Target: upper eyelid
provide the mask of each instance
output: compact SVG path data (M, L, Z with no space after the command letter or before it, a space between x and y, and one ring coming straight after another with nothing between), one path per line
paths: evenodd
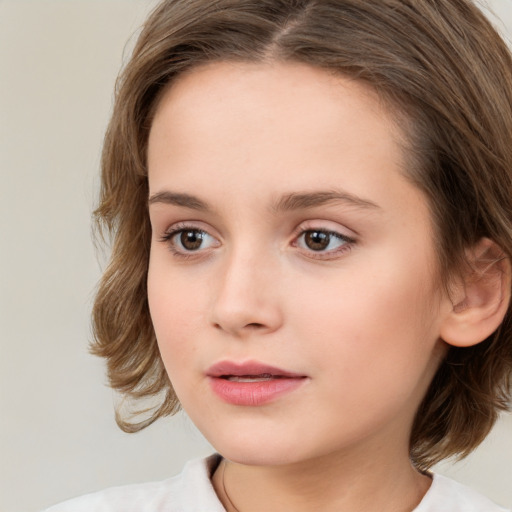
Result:
M200 227L189 225L182 225L184 226L177 225L173 225L165 230L162 237L168 240L173 237L180 233L188 231L196 231L202 233L204 233L210 237L218 240L218 237L214 235L209 231Z
M355 238L352 236L344 233L340 230L332 229L334 228L316 227L308 227L306 228L302 228L298 229L297 234L297 235L301 235L307 232L315 231L330 234L344 238Z
M184 230L195 230L204 232L211 236L215 238L219 238L218 232L202 221L198 220L192 220L188 221L180 221L169 224L163 231L165 235L172 232L176 232Z
M359 236L359 233L352 229L344 225L337 222L324 219L313 219L300 222L293 231L293 236L298 236L306 231L311 231L315 230L330 233L336 234L344 238L350 239L355 241Z
M298 232L301 231L301 226L303 230L314 229L337 232L338 230L343 231L349 231L351 235L356 236L358 235L357 231L341 222L327 218L317 217L315 218L306 218L297 223L293 230ZM177 220L173 222L169 222L166 231L176 226L183 226L193 228L203 229L203 225L205 231L211 230L217 232L219 231L208 222L199 218L190 218L185 220ZM153 222L156 225L160 224L164 220L163 216L161 220L156 217ZM278 224L283 225L282 219ZM304 227L305 225L309 227Z

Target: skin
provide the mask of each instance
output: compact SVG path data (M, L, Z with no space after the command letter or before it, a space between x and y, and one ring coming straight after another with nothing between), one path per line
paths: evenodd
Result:
M364 85L306 65L290 63L216 63L194 69L169 87L159 103L149 137L148 158L151 221L153 232L148 279L149 305L162 357L179 400L195 424L226 460L213 477L214 487L227 510L234 510L224 491L224 485L237 509L244 512L264 510L412 511L430 486L430 478L415 471L409 462L408 443L414 414L446 350L439 335L453 307L438 281L431 215L424 195L404 177L406 165L401 132L374 92ZM302 386L270 403L255 407L228 405L211 391L206 373L212 364L223 360L258 361L306 376ZM336 191L344 197L313 205L289 200L289 195ZM305 241L312 230L334 231L325 250L312 250ZM204 233L197 250L189 250L180 243L180 229Z

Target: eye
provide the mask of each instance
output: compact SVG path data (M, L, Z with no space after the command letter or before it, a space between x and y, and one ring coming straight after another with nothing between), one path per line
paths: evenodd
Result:
M331 254L339 252L349 248L354 242L354 240L339 233L333 231L318 229L303 230L296 239L295 245L300 248L308 251L312 251L318 253L326 253Z
M208 236L205 232L197 230L184 230L177 233L172 238L173 242L181 248L187 251L195 251L200 249L202 245L206 242L207 243Z
M161 241L169 244L171 251L179 255L184 255L188 253L199 252L214 247L218 246L218 242L215 238L205 231L197 228L189 227L177 227L168 232L162 237Z

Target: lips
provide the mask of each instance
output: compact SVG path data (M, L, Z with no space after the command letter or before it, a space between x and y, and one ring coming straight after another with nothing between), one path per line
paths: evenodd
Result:
M249 375L235 376L233 375L222 377L229 381L234 382L263 382L268 381L274 378L282 378L279 376L274 376L270 374L262 374L258 375Z
M211 377L228 377L233 376L237 377L252 376L280 377L287 378L296 378L305 377L305 376L275 367L256 362L251 361L243 363L239 363L228 361L222 361L212 366L207 372L207 375Z
M305 382L307 376L299 374L257 362L238 363L229 361L222 361L212 366L207 372L210 385L215 394L227 403L244 406L257 406L274 401L282 396L295 390Z

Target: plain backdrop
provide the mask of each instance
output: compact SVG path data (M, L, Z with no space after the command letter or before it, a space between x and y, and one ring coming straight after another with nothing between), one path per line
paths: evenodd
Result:
M0 0L0 389L0 512L33 512L63 499L109 486L165 478L179 472L185 460L209 453L212 449L184 415L161 421L137 435L123 434L114 423L112 394L106 385L102 361L88 354L90 306L100 269L90 237L90 213L95 201L100 148L111 105L113 86L121 64L126 61L138 27L154 1L127 0ZM469 458L458 464L444 463L438 470L477 488L501 504L512 507L512 416L502 418L487 441ZM495 20L502 32L512 34L512 0L496 0L488 2L501 20Z

